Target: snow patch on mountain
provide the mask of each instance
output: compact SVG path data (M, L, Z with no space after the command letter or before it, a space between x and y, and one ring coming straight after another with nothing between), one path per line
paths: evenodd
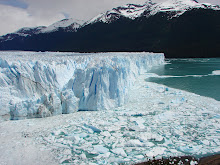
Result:
M22 28L17 31L13 33L10 33L5 35L0 38L1 40L0 42L12 40L17 37L26 37L31 36L35 34L45 33L49 33L57 31L61 28L62 29L67 32L75 32L83 25L85 21L81 20L76 20L78 19L69 18L71 19L65 19L57 22L47 27L46 26L32 27L26 27Z
M176 13L171 17L177 17L181 15L187 11L192 9L194 8L211 9L216 10L220 10L220 7L217 5L213 5L206 3L198 3L197 1L193 0L168 0L164 2L158 3L154 3L150 0L145 3L146 4L140 5L129 4L122 6L118 7L104 13L98 15L86 23L90 24L98 22L110 23L120 18L121 17L125 17L131 19L135 19L143 15L149 17L161 12L172 12Z
M65 31L71 31L75 32L77 29L81 27L81 25L86 21L80 20L76 20L78 19L69 18L71 19L65 19L57 22L51 25L46 28L41 30L40 32L42 33L46 33L53 32L59 30L59 28L63 28L67 30Z
M139 74L147 71L153 66L162 64L164 60L164 55L159 53L105 53L91 54L47 52L0 52L0 93L1 91L0 102L1 108L0 115L3 120L14 119L20 119L40 117L45 117L75 112L79 110L105 110L120 106L126 103L128 94Z
M15 32L15 34L21 35L24 34L29 34L38 33L42 30L46 28L45 26L41 26L37 27L26 27L22 28Z
M118 7L106 12L107 13L102 13L98 15L86 23L88 24L98 22L110 23L113 20L119 19L122 16L132 19L134 19L140 16L146 9L146 5L138 5L133 4L129 4L122 6Z
M172 17L177 17L181 15L187 11L192 9L195 8L207 9L220 10L220 7L216 5L208 5L200 3L194 0L167 0L167 1L153 5L151 9L151 15L154 15L158 13L159 12L177 12L175 13L177 14Z
M1 37L0 36L1 41L0 42L2 42L12 40L17 37L26 37L34 35L32 34L37 34L41 33L41 31L47 27L43 26L40 26L38 27L26 27L22 28L17 31L16 32L7 34Z

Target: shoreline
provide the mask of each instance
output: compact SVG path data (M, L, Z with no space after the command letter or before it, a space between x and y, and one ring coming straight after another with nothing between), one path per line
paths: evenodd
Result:
M195 164L202 165L219 165L220 163L220 154L214 154L209 156L203 157L199 159L196 158L191 156L172 157L163 159L158 159L150 160L145 162L134 164L137 165L148 165L155 164L159 165L174 164L179 164L183 163L185 165L190 165L192 164L197 165Z

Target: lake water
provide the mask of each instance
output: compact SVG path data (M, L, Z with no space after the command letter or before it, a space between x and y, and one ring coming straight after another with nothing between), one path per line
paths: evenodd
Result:
M162 66L154 67L151 71L150 69L150 73L154 73L151 77L146 80L152 82L153 82L171 87L195 93L204 96L210 97L220 101L220 58L215 58L207 59L201 58L199 59L166 59L166 64Z

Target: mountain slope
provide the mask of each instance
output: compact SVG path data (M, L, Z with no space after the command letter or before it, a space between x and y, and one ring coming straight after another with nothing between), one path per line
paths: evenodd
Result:
M22 36L14 39L5 41L0 43L0 50L19 50L52 51L70 51L89 52L112 51L142 51L165 52L165 57L220 57L220 39L220 11L218 6L207 4L200 4L193 0L168 0L167 2L156 4L150 1L142 5L132 5L132 4L116 8L106 12L83 24L77 26L77 30L68 31L65 27L60 28L56 28L56 30L45 33L39 33L26 37Z
M207 9L220 10L219 6L206 3L201 4L199 3L195 0L168 0L164 2L158 3L153 3L152 0L148 0L145 4L141 5L129 4L115 8L111 10L104 13L100 14L89 21L88 22L87 24L92 23L100 22L109 23L120 18L121 17L125 17L131 19L135 19L139 17L144 15L147 17L149 17L161 12L173 12L171 17L169 18L177 17L181 15L187 11L193 9Z
M61 28L65 30L65 31L72 32L76 32L79 27L80 29L81 25L85 22L82 20L76 20L71 18L69 19L65 19L57 22L51 25L46 28L41 30L40 33L48 33L56 31L60 30L58 29Z
M16 32L7 34L3 36L1 36L0 41L1 42L10 41L8 40L13 40L14 38L23 37L29 37L35 34L37 34L46 28L45 26L39 26L41 27L36 27L30 28L26 27L22 28L17 31Z
M42 26L30 28L26 27L22 28L17 31L13 33L10 33L0 37L0 42L3 42L16 39L20 37L20 38L31 37L31 36L40 34L45 33L50 33L55 32L61 30L65 31L66 32L76 32L84 23L84 21L82 20L78 20L70 18L71 19L64 19L60 21L56 22L53 24L47 27L46 26Z

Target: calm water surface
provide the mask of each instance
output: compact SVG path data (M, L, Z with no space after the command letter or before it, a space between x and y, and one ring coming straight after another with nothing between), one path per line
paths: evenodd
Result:
M151 77L147 79L147 81L154 82L159 84L163 84L170 87L188 91L191 92L204 96L210 97L220 101L220 58L202 59L203 58L199 59L166 59L167 64L153 68L150 72L156 74L156 75Z

